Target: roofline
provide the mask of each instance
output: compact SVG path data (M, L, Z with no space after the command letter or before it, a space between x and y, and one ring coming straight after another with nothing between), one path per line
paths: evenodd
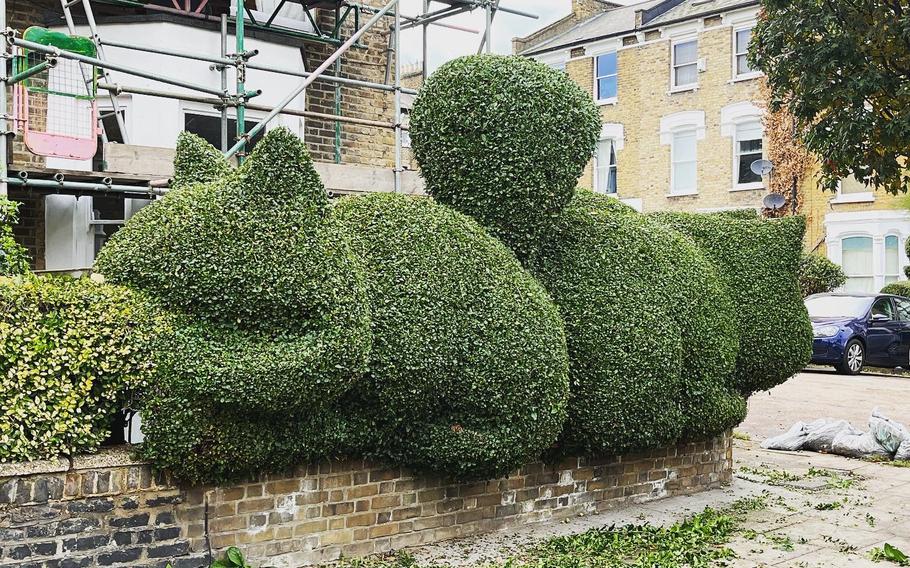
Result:
M667 0L661 2L653 7L642 11L642 23L643 25L649 22L670 10L686 0Z
M718 9L683 18L668 21L646 26L636 27L608 34L582 39L537 50L527 50L518 55L527 56L532 56L575 47L603 40L622 36L633 32L649 30L663 26L670 25L698 18L708 17L714 15L755 5L760 5L760 0L748 0L744 2L730 7ZM676 6L683 0L668 0L668 2L677 2ZM655 6L655 8L662 5L662 3ZM603 14L595 16L600 18ZM610 12L603 12L608 15ZM589 19L582 23L590 21Z
M748 0L736 5L724 8L720 8L688 17L678 18L674 20L670 20L649 25L642 25L639 29L643 31L663 26L684 22L691 19L707 17L747 7L751 6L760 5L760 0Z

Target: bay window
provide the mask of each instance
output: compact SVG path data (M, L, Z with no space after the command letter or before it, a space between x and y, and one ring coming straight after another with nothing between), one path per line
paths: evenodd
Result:
M849 292L875 292L873 253L873 238L865 236L846 237L842 241L842 266L847 278L844 289Z
M884 270L884 284L888 284L900 280L900 241L898 236L894 235L887 235L884 240L885 255Z

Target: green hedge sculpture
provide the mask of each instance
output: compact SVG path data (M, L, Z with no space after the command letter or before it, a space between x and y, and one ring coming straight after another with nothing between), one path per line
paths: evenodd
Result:
M12 226L18 222L18 211L19 203L10 200L0 195L0 276L12 276L24 274L29 271L29 259L26 249L17 243L14 237Z
M439 202L474 217L523 257L541 240L572 196L578 179L593 153L601 128L600 115L590 96L562 73L533 60L515 56L480 55L459 58L445 64L428 79L415 101L411 117L411 134L414 152L430 194Z
M0 462L44 459L95 451L110 433L111 419L152 377L151 339L165 329L165 322L140 298L128 289L94 282L88 279L30 277L0 278L0 443Z
M744 400L725 388L725 381L733 368L738 343L733 323L733 307L711 264L689 239L662 227L614 199L580 190L560 219L553 241L543 248L533 269L560 308L566 327L572 389L568 422L563 439L564 451L609 454L667 445L681 437L711 436L739 422L744 414Z
M314 416L327 409L359 379L366 366L370 346L369 313L363 267L354 255L342 226L329 216L328 198L302 142L284 128L270 131L237 171L201 166L213 153L200 150L201 141L185 134L178 149L178 179L192 179L135 215L99 254L95 268L112 281L143 290L182 319L158 350L156 382L147 397L145 455L191 479L218 481L249 473L253 467L268 470L287 464L287 453L298 456L326 448L309 440L260 442L258 465L239 461L234 453L237 441L250 436L229 436L238 426L224 423L227 415L247 422L250 432L265 432L279 420L290 431L308 428ZM187 414L168 405L197 409L193 428L164 423ZM199 181L205 171L218 176L207 184ZM294 442L301 447L296 453L287 447ZM179 433L184 439L168 439Z
M354 246L367 268L372 321L373 343L369 373L344 408L352 418L352 444L365 454L417 469L466 478L501 476L537 457L556 440L564 420L568 389L565 338L558 311L538 282L525 271L508 249L467 216L426 199L386 194L341 199L334 212L354 236Z
M714 263L734 303L740 345L735 372L729 384L745 396L779 385L804 368L810 359L813 333L799 288L798 277L805 223L802 217L789 217L773 220L753 220L739 219L721 214L656 213L654 219L691 237Z
M846 284L846 275L841 267L826 257L816 254L804 253L801 257L799 271L799 284L803 298L814 294L831 292Z

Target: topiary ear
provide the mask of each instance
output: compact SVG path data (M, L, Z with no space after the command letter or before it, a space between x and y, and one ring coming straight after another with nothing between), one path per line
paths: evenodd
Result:
M219 179L231 171L230 163L224 158L223 154L202 138L194 134L184 131L178 137L174 166L175 170L172 187L176 188L192 184L209 182Z
M282 201L293 199L305 199L320 207L328 205L328 196L307 149L303 142L286 128L277 128L269 132L256 146L250 157L238 170L241 185L248 193Z

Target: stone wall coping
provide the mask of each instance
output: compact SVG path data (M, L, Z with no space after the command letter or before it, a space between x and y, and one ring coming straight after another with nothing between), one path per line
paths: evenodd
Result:
M105 447L95 454L83 454L68 458L63 457L49 460L37 460L25 462L4 463L0 464L0 479L15 477L26 477L35 475L66 472L83 470L106 469L138 465L148 465L145 461L134 459L128 446Z

